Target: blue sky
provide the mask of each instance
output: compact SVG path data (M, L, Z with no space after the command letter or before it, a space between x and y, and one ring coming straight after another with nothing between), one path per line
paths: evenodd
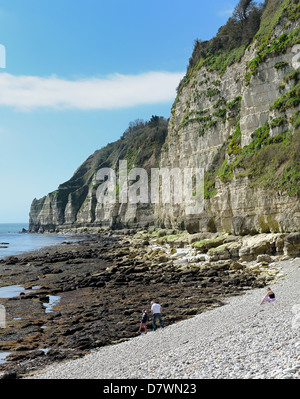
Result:
M32 198L39 198L56 189L58 185L69 179L80 164L96 150L118 139L127 128L130 122L139 119L149 120L153 114L169 117L177 86L186 69L196 37L203 40L213 37L230 16L238 0L214 0L210 1L194 0L108 0L0 0L0 43L5 49L5 68L0 68L0 164L1 168L0 223L27 221Z

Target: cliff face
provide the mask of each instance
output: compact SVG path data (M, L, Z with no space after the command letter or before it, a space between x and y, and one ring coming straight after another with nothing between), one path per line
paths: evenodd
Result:
M212 64L211 57L202 60L189 71L179 87L177 97L172 108L167 132L163 127L161 118L158 125L148 126L147 133L118 141L95 153L81 166L70 181L60 186L58 190L41 199L33 201L30 214L30 231L49 230L64 226L145 226L152 224L195 232L202 231L222 231L237 234L249 234L265 232L291 232L300 230L300 196L299 69L300 63L299 2L290 0L282 1L270 0L262 17L260 27L251 44L243 50L239 59L231 63L224 57L228 64L223 69ZM170 168L181 168L196 167L205 169L204 211L195 215L185 214L186 204L133 205L121 204L103 206L97 202L95 193L97 188L96 171L105 165L116 169L118 159L128 159L128 167L138 166L149 171L151 167ZM147 137L151 129L152 137Z
M86 160L77 170L70 180L60 185L57 190L40 199L34 199L31 205L30 216L30 232L54 231L58 229L77 227L108 226L119 227L135 225L143 227L154 223L154 213L151 204L120 204L116 194L116 201L114 205L100 203L97 199L97 189L102 182L97 177L97 171L104 168L108 168L114 170L118 178L119 160L125 160L129 170L137 166L144 169L150 174L151 168L158 167L161 149L167 134L167 121L161 117L153 116L149 123L138 120L131 125L119 140L97 151Z
M299 161L284 158L288 148L291 152L296 151L299 160L299 135L296 131L300 123L294 123L299 116L299 63L295 57L299 47L299 20L292 21L283 16L277 21L268 45L259 50L258 40L262 30L258 32L257 39L249 46L241 60L227 68L222 76L204 65L193 71L186 79L172 109L166 150L162 152L161 167L203 167L206 171L205 209L203 213L191 217L184 213L184 207L165 206L156 209L156 220L168 227L179 227L183 225L189 232L206 231L223 231L235 234L248 234L270 232L299 231L300 222L299 181ZM276 156L282 157L274 167L267 162L276 162ZM289 188L284 183L284 173L290 182ZM257 160L257 165L251 165L250 157ZM288 168L294 169L294 174L288 175ZM270 12L271 2L265 13Z

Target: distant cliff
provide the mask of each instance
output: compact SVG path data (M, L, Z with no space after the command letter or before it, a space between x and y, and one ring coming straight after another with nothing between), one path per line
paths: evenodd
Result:
M154 223L154 214L151 204L140 205L132 204L120 204L117 200L115 205L107 205L97 202L97 189L100 184L97 178L97 171L102 168L110 168L118 173L120 160L126 160L129 170L137 166L144 169L150 174L151 169L159 166L161 149L166 137L168 121L162 117L154 116L147 122L139 120L130 123L129 127L119 140L104 147L93 154L79 167L70 180L60 185L57 190L40 199L34 199L31 205L30 216L30 232L54 231L59 228L102 226L120 227L133 225L146 226Z
M177 97L172 107L168 123L162 118L154 117L148 122L138 122L119 140L94 153L75 173L73 177L54 192L32 203L30 214L30 231L50 231L64 228L86 226L102 226L119 227L157 225L196 232L201 231L224 231L239 235L266 232L287 232L300 231L300 115L299 74L300 42L299 19L300 6L298 0L269 0L263 8L253 8L242 14L236 13L211 41L206 42L196 41L194 51L185 77L179 85ZM148 171L152 168L196 167L205 169L205 206L203 212L191 216L185 213L185 204L136 205L128 204L102 205L97 202L96 193L99 183L96 178L97 171L105 166L117 170L118 160L127 159L129 171L133 166L143 168Z

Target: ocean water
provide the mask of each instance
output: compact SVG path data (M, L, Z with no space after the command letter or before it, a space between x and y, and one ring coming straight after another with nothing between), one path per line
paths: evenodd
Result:
M7 256L16 255L21 253L38 249L46 246L55 245L60 243L64 241L71 241L76 239L75 237L71 237L63 235L53 234L44 234L22 233L21 232L23 228L27 230L29 226L28 227L28 223L16 223L6 224L0 223L0 258L3 258Z

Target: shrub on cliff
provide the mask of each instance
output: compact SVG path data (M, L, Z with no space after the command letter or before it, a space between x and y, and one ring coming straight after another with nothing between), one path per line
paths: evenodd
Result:
M215 65L217 70L223 71L225 62L225 64L234 62L238 58L242 56L246 47L252 40L259 29L264 5L259 5L252 0L240 0L233 13L225 25L220 28L216 36L208 41L202 41L198 39L195 42L192 57L190 58L187 72L187 76L191 73L192 69L197 66L199 62L203 62L203 64ZM222 56L223 63L216 62L215 58ZM241 50L229 56L231 51L239 49Z

